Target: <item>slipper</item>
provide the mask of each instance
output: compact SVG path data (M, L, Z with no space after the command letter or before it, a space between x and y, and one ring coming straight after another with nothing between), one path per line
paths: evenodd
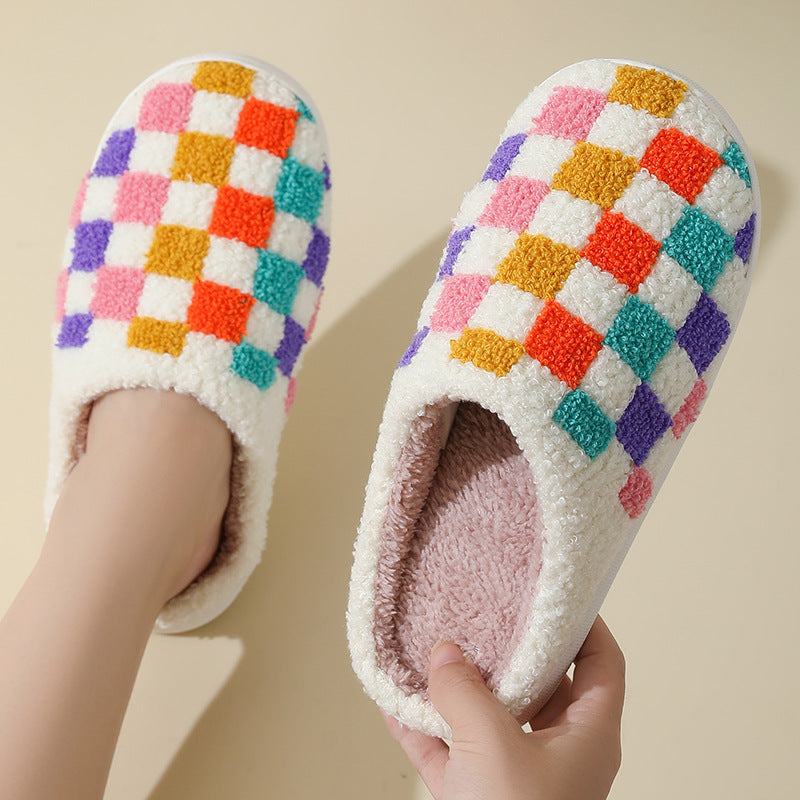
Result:
M413 339L394 376L381 426L356 545L348 612L349 642L354 668L371 698L407 726L444 738L451 732L426 697L428 660L432 649L441 640L454 640L477 665L496 696L520 720L531 718L553 692L578 651L643 518L706 395L742 309L759 236L759 197L754 167L740 133L718 103L686 79L647 64L594 59L561 70L536 89L515 111L480 182L464 197Z
M301 352L314 326L329 250L329 173L324 130L312 102L294 81L267 64L239 56L211 55L178 60L150 77L123 102L104 133L90 172L82 182L71 216L62 269L58 279L54 335L50 457L45 509L48 523L64 481L82 453L92 401L119 388L150 387L190 394L220 417L233 434L234 450L230 503L225 515L220 549L207 571L162 610L156 625L158 632L180 632L206 623L228 607L258 563L264 544L280 436L294 393Z

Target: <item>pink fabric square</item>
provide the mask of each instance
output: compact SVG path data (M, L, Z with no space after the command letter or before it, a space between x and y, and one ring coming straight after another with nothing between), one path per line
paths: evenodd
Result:
M707 387L703 379L699 378L695 384L679 410L673 418L672 432L676 439L680 439L683 434L690 425L696 420L707 392Z
M138 303L144 283L145 277L144 271L138 268L122 267L115 267L104 265L97 271L94 294L90 306L90 310L95 317L100 318L130 321L136 314Z
M172 133L182 132L189 118L192 100L195 90L191 84L182 84L160 83L149 90L143 98L137 125L140 130L151 130Z
M489 203L478 221L481 224L507 228L518 233L524 231L532 219L538 206L550 189L544 181L533 180L520 176L507 176L500 181Z
M560 138L576 141L585 140L598 117L607 103L607 97L598 91L573 87L556 87L538 117L534 119L531 133L551 135Z
M56 302L55 319L56 323L60 323L65 315L66 297L67 289L69 278L69 271L65 269L60 271L57 277L56 290Z
M170 180L164 176L133 172L128 172L121 177L117 191L113 222L138 222L153 226L159 222L162 210L167 198Z
M625 485L619 492L619 501L630 518L634 519L642 514L653 491L653 482L650 473L643 467L634 466Z
M461 331L466 325L489 289L492 280L486 275L461 274L446 278L442 290L431 317L431 329L440 332L454 332Z
M82 210L84 204L87 191L89 174L87 174L82 180L71 210L68 225L70 229L74 229L79 224Z
M284 403L285 413L288 414L295 401L297 380L295 377L290 378Z

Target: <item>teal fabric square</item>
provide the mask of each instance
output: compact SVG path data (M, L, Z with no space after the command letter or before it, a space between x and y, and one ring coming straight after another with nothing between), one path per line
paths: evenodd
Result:
M616 424L606 416L589 395L578 388L566 395L554 412L553 419L569 434L592 460L607 449L616 432Z
M675 332L669 324L653 307L639 299L637 295L632 295L616 318L604 341L618 353L642 381L649 381L657 365L669 349L675 337Z
M304 274L302 267L278 254L267 250L258 250L258 264L254 277L254 284L253 295L256 299L269 304L276 311L284 315L289 315L292 309L300 281Z
M324 188L324 175L301 163L289 155L285 160L275 190L274 199L276 208L306 220L314 224L319 215L322 203Z
M724 162L735 171L748 187L751 187L751 178L747 162L739 146L736 142L732 142L728 147L721 155Z
M243 340L234 348L231 368L234 373L256 385L260 390L265 390L271 386L275 380L278 361L275 357Z
M696 207L689 206L685 209L681 217L664 242L662 248L664 252L676 261L693 276L706 292L710 292L725 267L733 259L735 238L727 233L721 226Z
M306 103L304 103L302 99L298 98L298 109L297 109L300 114L300 116L308 119L313 122L316 121L312 113Z

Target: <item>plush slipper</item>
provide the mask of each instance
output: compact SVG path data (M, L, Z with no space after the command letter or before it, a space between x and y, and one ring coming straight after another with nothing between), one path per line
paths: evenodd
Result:
M215 55L190 58L172 64L148 79L125 100L110 122L74 205L57 292L51 411L51 446L45 514L48 521L66 476L81 455L92 402L113 389L147 386L190 394L224 420L235 440L231 501L224 520L221 548L206 572L163 609L156 626L160 632L178 632L204 624L230 605L259 561L265 538L279 439L293 396L300 354L313 328L329 251L329 178L324 131L313 105L299 85L270 66L247 58Z
M497 697L520 719L530 717L547 700L579 649L649 505L705 397L743 306L758 238L759 203L755 169L739 132L719 105L702 90L673 73L637 63L595 59L563 69L535 90L516 110L480 182L465 196L411 343L394 376L380 431L355 552L348 615L349 643L356 672L377 704L409 726L443 737L449 730L425 696L430 651L441 639L456 641L480 668Z

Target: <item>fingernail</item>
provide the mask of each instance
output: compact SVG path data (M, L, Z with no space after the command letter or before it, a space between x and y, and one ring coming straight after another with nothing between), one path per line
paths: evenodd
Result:
M434 670L450 663L463 663L465 660L462 650L455 644L448 642L444 642L437 645L433 650L430 661L430 668Z

